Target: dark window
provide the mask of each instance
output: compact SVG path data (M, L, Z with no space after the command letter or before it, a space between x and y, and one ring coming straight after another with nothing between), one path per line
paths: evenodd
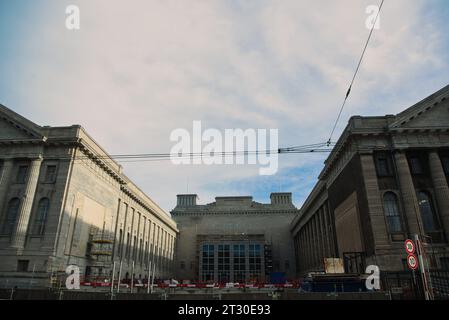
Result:
M437 219L432 201L430 195L426 192L418 192L418 201L420 209L422 219L423 227L425 232L433 232L439 230L439 224Z
M249 275L250 279L248 279L252 282L256 282L260 280L261 280L261 256L262 254L261 249L261 245L257 244L250 244L249 247L248 251L249 257Z
M378 153L375 157L376 161L376 165L377 171L378 176L391 176L392 172L389 159L387 154L385 153Z
M384 194L384 211L387 221L388 228L391 233L397 232L401 232L402 230L402 226L401 219L399 211L397 196L392 192L388 192Z
M123 248L122 244L123 242L123 231L121 228L119 231L119 237L118 250L118 254L120 258L122 258Z
M48 165L46 169L45 182L50 183L54 183L56 179L56 165Z
M442 159L442 163L444 171L446 175L449 175L449 156L443 156Z
M17 183L25 183L27 178L28 172L28 166L26 165L20 165L18 169L17 179Z
M47 218L49 207L50 202L48 198L42 198L39 202L36 215L35 221L33 227L32 234L35 235L44 235L45 225Z
M441 259L440 257L441 269L448 270L449 270L449 257L442 257Z
M20 200L17 198L12 198L8 204L8 205L4 222L2 228L2 234L10 235L13 231L17 217L19 209L20 204Z
M285 270L289 270L290 269L290 265L289 260L285 260Z
M414 174L423 174L423 169L422 165L421 160L420 158L416 156L412 156L409 160L411 173Z
M135 235L133 239L132 249L132 253L131 258L132 260L136 260L137 252L138 247L137 249L138 244L137 242L137 238Z
M29 260L18 260L17 267L17 271L20 272L28 272Z
M186 262L182 261L180 263L180 269L183 270L185 269L185 263Z
M201 277L202 281L210 281L214 280L214 249L215 249L214 245L206 244L202 246L202 273Z
M218 281L222 283L225 283L230 281L230 246L228 245L218 245Z
M244 283L246 279L246 270L245 245L241 244L236 244L238 245L233 245L233 281L236 282L240 283Z
M130 254L130 245L131 237L130 239L130 234L128 231L127 235L126 244L126 259L129 260Z

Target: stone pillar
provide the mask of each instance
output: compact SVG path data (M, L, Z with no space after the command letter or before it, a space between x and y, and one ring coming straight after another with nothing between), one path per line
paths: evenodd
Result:
M315 264L317 268L320 266L321 256L322 252L321 251L321 245L320 241L321 241L320 237L321 237L319 226L319 220L318 218L319 214L319 210L317 210L314 214L314 225L316 237L315 238L316 261Z
M318 223L319 229L320 242L321 258L321 263L323 263L325 257L327 257L326 250L325 241L325 237L324 222L322 218L323 210L322 206L318 211L317 213L318 215L318 219L319 225Z
M305 270L307 270L310 268L311 262L311 258L310 239L309 224L310 223L306 222L303 228L304 228L305 236L305 241L306 247L305 245L306 251L305 249L306 262L306 266Z
M373 154L361 154L360 159L361 165L369 212L368 213L370 220L370 226L373 233L374 246L375 246L374 250L378 249L381 247L389 246L389 237L386 225L385 215L383 207L383 202L379 190L376 168L374 163ZM366 241L366 235L365 235L362 241ZM363 234L363 227L362 232Z
M419 210L416 192L413 182L408 163L406 156L403 152L397 151L395 154L395 158L397 173L399 181L398 181L402 193L403 203L409 231L410 234L421 234L421 228L422 224L420 210Z
M439 155L438 155L437 151L431 151L429 154L429 163L431 175L439 212L446 236L449 236L449 189L446 178Z
M32 207L36 189L41 166L42 160L41 156L40 158L33 159L30 164L28 176L21 202L16 222L15 230L13 234L11 243L11 247L21 250L25 244L25 240L31 214Z
M331 234L329 234L329 224L327 212L325 204L322 209L323 216L323 220L325 243L325 254L327 258L328 258L333 256L330 243L331 243Z
M8 189L11 182L11 177L13 170L14 160L12 159L5 159L2 166L0 174L0 218L3 218L6 213L5 210L5 203L9 200L7 199L6 198L6 194Z

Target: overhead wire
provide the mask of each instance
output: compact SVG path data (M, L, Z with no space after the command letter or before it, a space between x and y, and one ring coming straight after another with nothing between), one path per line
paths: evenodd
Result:
M329 138L327 142L330 145L334 133L342 114L351 91L365 54L377 22L383 5L384 4L384 0L382 0L379 6L379 9L377 13L371 28L366 42L363 49L356 68L347 91L345 97L339 110L338 115L335 121Z

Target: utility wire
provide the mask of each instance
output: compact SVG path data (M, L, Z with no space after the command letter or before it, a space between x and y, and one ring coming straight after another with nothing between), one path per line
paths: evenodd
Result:
M322 142L313 144L294 146L275 149L257 150L224 151L214 152L200 152L178 153L148 153L126 154L104 155L96 155L93 157L97 160L116 160L120 162L156 161L178 159L189 159L207 157L212 157L247 156L263 154L277 154L298 153L321 152L329 152L333 149L329 149L326 142ZM88 155L75 155L77 156L63 155L65 156L44 157L47 159L70 160L78 160L80 161L92 158ZM10 156L22 156L22 154L10 154Z
M348 89L346 93L345 97L341 106L336 120L333 127L328 141L328 145L330 145L333 134L340 119L342 113L352 89L354 82L359 70L364 56L372 35L377 21L383 5L384 4L384 0L382 0L379 6L379 9L375 18L374 22L370 31L366 42L359 60L355 71Z

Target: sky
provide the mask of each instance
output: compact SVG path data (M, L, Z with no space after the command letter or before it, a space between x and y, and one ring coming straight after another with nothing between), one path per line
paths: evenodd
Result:
M367 7L381 2L372 0L318 1L283 0L222 0L159 1L147 0L114 1L108 0L0 0L0 103L40 125L58 126L80 124L109 154L168 153L174 144L169 138L172 131L180 127L191 131L193 120L201 120L203 129L278 129L280 147L319 143L327 140L369 32ZM398 113L449 83L449 45L448 28L449 2L444 0L386 0L380 15L380 28L375 30L333 140L336 140L352 115L381 115ZM134 162L122 163L125 174L168 213L176 204L176 193L197 193L201 204L212 202L216 196L252 195L256 201L269 203L270 192L292 192L295 206L300 207L316 182L327 154L292 154L279 156L279 171L273 176L260 176L258 165L174 165L170 161ZM80 30L66 29L67 5L77 5L80 11Z

